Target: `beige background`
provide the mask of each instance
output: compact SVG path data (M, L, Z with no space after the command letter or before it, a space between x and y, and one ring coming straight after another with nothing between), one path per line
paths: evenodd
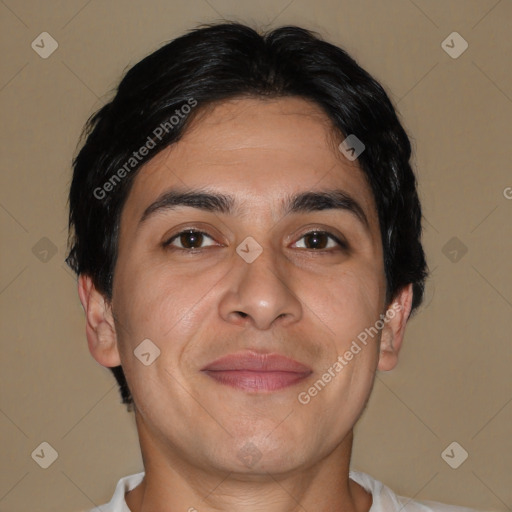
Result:
M258 2L229 0L73 1L0 0L2 141L0 203L1 253L0 286L2 360L1 364L0 429L2 439L0 511L76 511L109 501L118 478L142 469L133 417L121 404L112 374L92 360L86 345L83 313L76 292L76 279L63 263L66 252L66 203L71 161L84 120L104 102L125 68L197 23L228 18L268 27L294 23L316 30L348 51L383 84L397 106L413 141L425 217L425 248L432 273L424 306L409 325L399 367L388 374L379 374L370 404L357 428L353 466L373 475L403 495L502 511L512 510L512 402L510 322L512 307L512 183L510 159L512 107L511 37L512 5L511 0L395 0L386 2L341 0L266 0ZM42 59L30 46L42 31L49 32L60 46L48 59ZM470 454L458 470L449 467L440 454L454 440ZM45 471L30 456L44 440L58 452L58 459ZM440 45L455 30L470 44L462 55L453 60Z

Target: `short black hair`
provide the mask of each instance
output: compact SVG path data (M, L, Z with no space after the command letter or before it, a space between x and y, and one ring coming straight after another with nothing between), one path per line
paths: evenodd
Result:
M168 43L130 68L121 81L113 98L88 120L82 136L85 140L73 163L73 175L69 196L69 222L70 250L65 262L77 273L90 276L96 288L111 301L121 212L137 171L161 150L179 140L198 111L223 100L244 97L268 98L299 97L313 102L323 109L341 138L354 134L366 147L357 160L373 192L380 224L386 281L386 298L388 304L405 285L413 284L412 312L421 304L428 270L421 242L421 208L418 196L416 179L410 164L411 143L384 88L344 50L324 40L315 33L296 26L284 26L262 34L241 23L221 23L201 26ZM129 408L133 401L122 367L111 368L119 384L122 398Z

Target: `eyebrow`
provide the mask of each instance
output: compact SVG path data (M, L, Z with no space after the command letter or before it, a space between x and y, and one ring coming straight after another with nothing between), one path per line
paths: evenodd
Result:
M139 221L139 226L158 213L162 213L182 207L189 207L208 212L234 215L237 210L235 197L219 193L207 192L200 190L189 190L185 191L171 190L162 194L151 204L144 211ZM366 230L370 230L369 222L364 210L358 202L345 191L338 189L331 189L318 191L307 191L285 198L282 204L283 215L326 210L340 210L350 212L361 223Z

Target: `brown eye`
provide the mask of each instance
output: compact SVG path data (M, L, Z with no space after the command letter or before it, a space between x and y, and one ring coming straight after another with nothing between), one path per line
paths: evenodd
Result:
M329 237L325 233L321 233L313 232L308 234L304 236L305 244L308 249L324 249L328 245Z
M208 239L213 242L213 240L210 236L203 232L195 230L187 230L179 233L175 235L164 244L166 246L172 246L177 248L186 250L189 249L198 249L212 245L215 245L211 243L205 246L202 244Z
M299 240L303 240L303 243L297 242L296 245L297 247L311 250L316 250L331 249L336 247L336 246L344 248L347 246L333 235L327 232L323 231L313 231L303 235Z

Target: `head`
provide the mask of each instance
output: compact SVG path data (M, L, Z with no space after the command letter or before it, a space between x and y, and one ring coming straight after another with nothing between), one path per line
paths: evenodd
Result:
M421 210L410 160L411 144L384 89L343 50L298 27L282 27L263 35L239 23L201 27L171 42L129 69L113 97L87 124L84 143L75 160L69 200L72 235L68 263L79 276L79 292L87 313L87 334L92 355L115 374L124 403L134 405L148 428L183 447L195 438L192 426L200 418L215 425L197 458L218 446L217 462L226 457L220 437L240 449L249 437L272 458L287 441L304 435L327 406L342 406L322 423L321 432L331 432L325 439L311 441L310 449L319 454L352 428L370 395L375 371L394 368L408 318L421 305L427 268L421 242ZM224 385L212 381L201 369L221 355L246 349L279 353L308 364L315 378L273 395L248 395L236 390L223 400ZM264 440L255 433L272 431L285 407L296 410L295 421ZM320 393L307 391L330 368L331 381ZM354 159L342 141L360 140L365 149ZM353 342L380 320L381 326L354 350ZM348 350L354 353L340 371L332 367ZM152 364L141 364L139 345ZM239 412L238 420L225 427L234 410ZM256 255L254 261L243 257L243 251Z

